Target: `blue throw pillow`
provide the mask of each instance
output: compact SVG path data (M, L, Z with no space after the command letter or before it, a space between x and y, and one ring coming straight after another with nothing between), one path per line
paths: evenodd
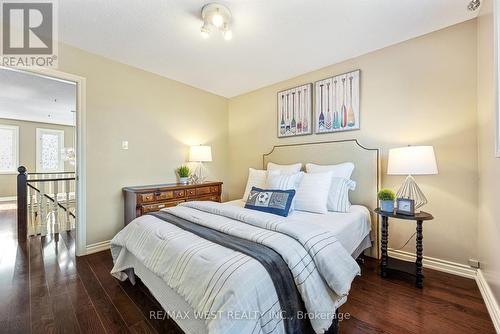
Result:
M261 189L256 187L252 187L246 203L245 208L275 214L280 216L287 217L289 213L292 202L296 192L295 190L271 190Z

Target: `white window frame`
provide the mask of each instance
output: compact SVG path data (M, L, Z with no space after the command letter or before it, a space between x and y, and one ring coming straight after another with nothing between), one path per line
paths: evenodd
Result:
M15 155L14 160L14 168L11 170L0 170L0 174L17 174L17 169L19 166L19 127L10 125L0 124L0 129L11 130L15 131L14 132L14 146L15 146L13 151Z
M62 155L61 151L64 147L64 131L60 130L44 128L36 128L36 169L37 173L64 172L64 160L62 159ZM57 170L43 169L41 163L41 136L45 133L55 134L59 136L59 165Z

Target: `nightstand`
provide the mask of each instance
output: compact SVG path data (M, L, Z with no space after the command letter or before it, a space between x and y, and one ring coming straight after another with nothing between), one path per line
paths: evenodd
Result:
M381 250L381 260L380 265L382 277L387 277L389 271L398 271L407 273L416 277L416 285L419 289L423 287L423 274L422 270L423 248L423 222L434 219L432 215L422 211L412 216L399 214L392 212L384 212L378 208L374 211L382 217L382 227ZM387 252L388 238L388 221L389 217L405 220L416 221L416 259L415 263L401 260L389 257Z

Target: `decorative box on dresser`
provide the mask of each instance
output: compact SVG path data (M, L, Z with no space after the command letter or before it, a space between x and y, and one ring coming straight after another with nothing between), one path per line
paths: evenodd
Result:
M212 201L221 202L222 182L206 182L197 184L182 184L178 183L128 187L123 188L123 192L125 197L124 207L125 211L125 226L135 218L150 212L155 212L167 207L171 207L187 201Z

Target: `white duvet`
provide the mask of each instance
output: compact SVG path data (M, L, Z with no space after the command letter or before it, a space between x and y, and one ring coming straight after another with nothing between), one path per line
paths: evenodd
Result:
M192 316L204 318L209 333L284 333L283 321L279 318L280 307L273 283L267 272L259 262L251 257L211 242L155 217L146 215L138 218L117 234L110 243L115 265L111 273L122 281L127 278L123 270L128 269L123 260L129 251L150 270L187 301L195 312ZM334 312L345 300L354 277L360 273L359 266L330 231L319 226L243 208L211 202L188 202L176 207L165 209L169 213L192 222L232 235L262 244L273 249L281 255L291 271L315 332L321 333L328 329L332 322Z

